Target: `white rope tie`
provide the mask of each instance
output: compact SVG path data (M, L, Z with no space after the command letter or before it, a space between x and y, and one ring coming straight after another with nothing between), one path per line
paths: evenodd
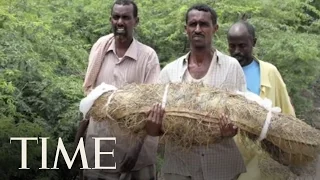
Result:
M253 101L257 103L261 106L265 108L268 112L262 129L260 135L258 139L258 141L261 141L266 138L268 132L271 124L272 114L273 113L279 113L281 112L281 108L277 107L272 107L272 102L270 99L266 98L262 98L259 96L249 91L245 92L236 91L236 93L241 95L245 97L247 99L251 101Z
M266 121L265 119L264 125L261 132L259 137L258 140L259 141L261 141L266 138L267 133L269 129L271 122L272 115L272 111L270 110L267 114Z
M165 89L163 96L162 103L162 107L164 110L167 101L167 97L169 86L169 84L167 84L165 88Z

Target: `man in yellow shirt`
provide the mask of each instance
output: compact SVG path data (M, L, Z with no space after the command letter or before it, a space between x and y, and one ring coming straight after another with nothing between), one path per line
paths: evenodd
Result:
M270 63L263 61L259 60L253 56L253 47L255 46L257 39L255 36L255 31L253 26L247 22L243 21L239 21L231 26L228 32L228 43L230 55L238 60L244 71L247 84L247 90L252 92L258 95L263 98L267 98L271 100L274 106L281 107L282 113L289 114L295 116L294 107L291 105L290 98L287 91L286 86L279 72L275 66ZM258 180L265 179L267 178L263 176L259 167L259 156L253 151L254 156L244 157L246 163L247 173L242 174L238 179ZM239 136L236 137L237 144L242 151L247 151L245 148L241 148L242 144L240 143ZM275 163L280 167L286 168L276 162ZM272 179L277 177L268 177ZM245 153L246 152L242 152L244 156Z
M291 105L290 98L287 91L286 86L279 72L275 66L270 63L263 61L259 60L253 56L253 48L256 42L255 32L253 26L243 20L234 24L229 30L228 35L228 39L229 51L232 57L236 58L239 62L243 69L246 77L248 90L259 95L263 98L269 98L272 102L274 106L280 107L283 113L288 114L295 116L294 107Z

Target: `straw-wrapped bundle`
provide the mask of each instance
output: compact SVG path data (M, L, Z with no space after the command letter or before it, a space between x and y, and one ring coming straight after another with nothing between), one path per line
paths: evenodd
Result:
M221 113L227 114L232 122L243 131L250 136L259 136L265 121L268 111L257 103L249 100L235 92L230 92L199 84L170 84L168 89L165 110L166 113L164 121L165 139L186 148L195 145L206 145L218 142L221 138L219 124L219 117ZM166 86L165 84L156 84L150 85L142 84L138 85L132 84L113 92L109 92L105 93L96 100L89 113L97 121L101 121L108 120L117 124L121 129L126 129L134 136L145 134L145 121L148 112L151 108L153 104L162 102ZM297 118L279 113L273 114L266 138L263 142L268 146L268 151L274 159L284 164L300 164L311 161L316 157L320 143L320 136L319 131L313 128Z

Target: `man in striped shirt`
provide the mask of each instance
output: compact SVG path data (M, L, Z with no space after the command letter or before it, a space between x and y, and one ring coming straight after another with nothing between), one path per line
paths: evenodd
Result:
M186 21L185 30L188 36L191 51L164 67L160 74L160 79L161 83L180 82L202 82L209 85L226 89L244 91L246 90L246 84L244 74L237 60L220 52L212 47L212 37L218 29L217 19L217 15L215 11L206 5L194 5L186 12ZM178 146L172 143L167 143L165 147L165 154L163 167L163 171L165 180L234 180L242 173L246 171L244 163L240 153L232 137L237 133L236 127L230 124L221 129L223 138L221 142L207 146L193 146L189 152L184 151ZM153 131L149 129L150 135L161 135L161 130L162 118L164 110L157 104L149 115L147 127L153 125ZM158 129L154 127L158 126Z
M130 83L157 83L160 71L160 66L157 54L152 48L141 43L133 37L133 30L137 25L139 21L138 14L138 9L135 3L129 0L116 0L112 8L110 21L113 28L113 33L102 37L94 44L91 50L89 58L89 63L84 84L84 91L87 94L94 88L102 83L110 84L118 88ZM116 165L116 169L111 170L101 169L88 169L84 170L84 176L86 180L129 180L133 179L142 180L148 180L155 179L155 165L158 141L158 137L154 137L148 136L138 144L134 144L130 142L130 138L125 135L126 133L116 125L110 126L110 121L96 121L91 118L87 129L85 145L89 167L92 168L96 167L95 154L95 144L94 137L116 137L116 145L114 141L100 141L100 152L110 152L114 151L114 156L101 154L100 159L100 167L112 167Z

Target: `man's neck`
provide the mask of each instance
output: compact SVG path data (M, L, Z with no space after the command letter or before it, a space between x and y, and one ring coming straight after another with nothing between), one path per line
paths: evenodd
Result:
M123 57L130 46L133 40L133 38L123 39L120 37L116 37L115 40L115 47L116 53L118 57Z
M199 65L203 64L207 62L211 62L213 56L213 52L214 52L212 48L208 48L204 49L195 49L191 50L190 56L189 59L191 62L188 63L193 63Z
M133 40L133 38L127 38L125 39L120 37L116 37L115 40L115 45L116 49L127 50L131 44Z
M254 60L253 56L251 59L252 60L247 61L246 63L241 66L244 67L245 67L251 64Z

